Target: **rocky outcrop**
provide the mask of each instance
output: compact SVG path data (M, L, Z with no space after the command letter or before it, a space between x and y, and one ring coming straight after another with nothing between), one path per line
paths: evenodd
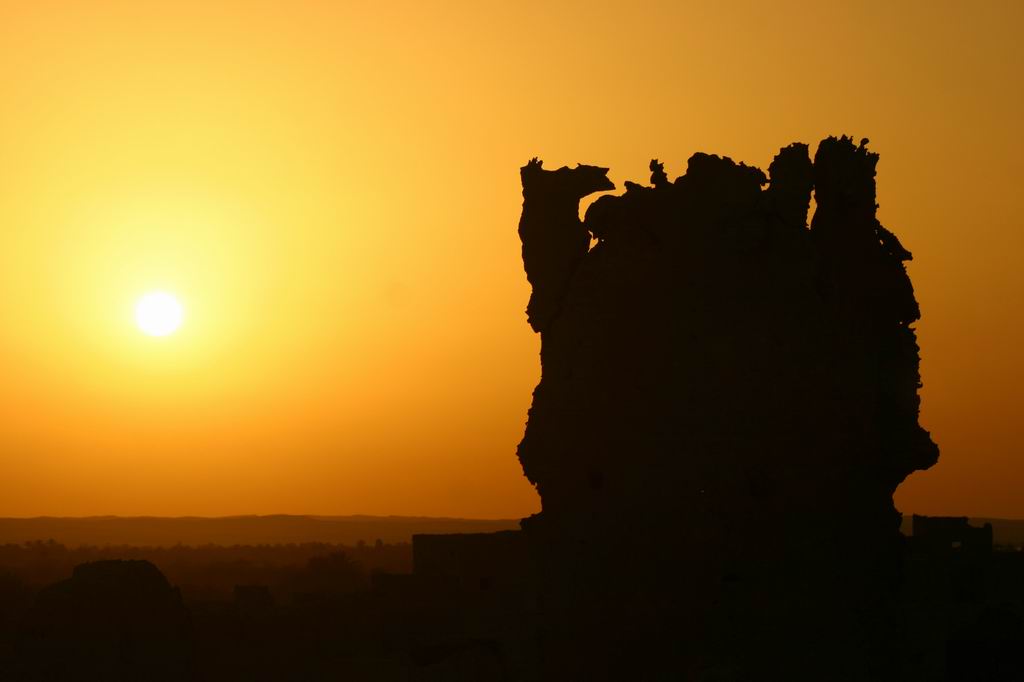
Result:
M540 567L548 679L893 679L898 641L884 615L898 580L899 520L891 495L904 477L937 461L938 449L918 423L918 350L912 324L920 315L904 265L911 255L875 218L875 154L845 137L824 139L811 162L806 144L789 145L776 156L768 172L705 153L691 156L686 173L670 182L662 164L653 160L651 187L627 182L624 194L599 197L578 221L580 198L611 187L605 169L586 165L546 172L535 159L522 169L524 205L520 228L526 272L533 289L528 322L542 334L542 372L518 454L524 471L541 495L544 511L522 523ZM809 229L806 223L813 191L817 207Z
M528 320L534 331L543 331L558 313L570 279L576 267L587 253L590 245L590 234L579 219L579 201L593 192L614 189L614 185L606 176L608 169L581 165L573 169L564 167L554 171L543 170L541 161L534 159L521 169L521 179L524 190L524 203L519 228L524 266L533 290L527 309Z

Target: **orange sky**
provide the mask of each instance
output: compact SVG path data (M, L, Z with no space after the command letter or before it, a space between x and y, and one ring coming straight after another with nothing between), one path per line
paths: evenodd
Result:
M519 2L370 3L234 0L37 1L0 4L0 516L111 514L361 513L514 517L536 512L539 502L514 457L539 369L538 347L523 314L529 291L518 254L519 165L537 154L551 167L582 162L611 166L613 180L646 180L649 158L660 157L674 177L694 150L714 152L765 167L780 146L839 133L870 137L879 165L880 218L916 255L910 269L922 308L923 422L943 450L938 466L905 482L896 499L903 512L1024 517L1019 425L1024 395L1020 199L1024 182L1022 2L727 3ZM176 335L155 341L134 328L132 306L140 293L162 287L180 295L187 321Z

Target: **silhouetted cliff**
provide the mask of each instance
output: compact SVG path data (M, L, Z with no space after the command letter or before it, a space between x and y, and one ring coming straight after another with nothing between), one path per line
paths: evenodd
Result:
M885 617L899 578L899 521L891 495L904 477L937 461L938 449L918 423L918 349L911 325L920 315L903 263L912 256L875 218L875 155L846 137L823 140L812 162L803 143L781 149L765 175L761 170L705 153L690 157L686 174L670 182L660 162L652 162L652 187L627 182L624 194L600 196L579 222L579 199L610 186L605 169L588 166L546 172L535 159L522 169L524 204L520 228L526 273L534 289L528 310L530 324L542 334L542 372L518 454L525 472L542 497L543 511L522 524L539 563L549 679L820 679L896 679L889 662L899 644ZM810 228L806 225L812 190L817 206Z

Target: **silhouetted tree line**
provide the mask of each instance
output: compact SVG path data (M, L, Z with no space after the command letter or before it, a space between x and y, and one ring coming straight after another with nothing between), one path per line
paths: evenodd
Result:
M276 599L290 599L295 593L352 591L366 588L373 572L408 573L412 568L412 552L410 543L359 543L353 546L323 543L265 545L141 547L131 546L84 546L70 548L51 540L0 545L0 602L18 603L18 599L7 597L23 593L32 595L41 587L69 577L76 565L105 560L146 560L158 567L171 583L180 587L186 600L232 600L236 585L265 585Z

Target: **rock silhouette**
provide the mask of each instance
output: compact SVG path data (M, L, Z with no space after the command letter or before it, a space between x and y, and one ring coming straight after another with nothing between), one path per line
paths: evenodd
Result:
M529 322L535 331L543 330L557 313L570 278L580 261L587 253L591 236L579 219L578 211L579 201L593 192L615 188L606 175L608 169L591 166L578 166L574 169L563 168L552 172L544 170L540 161L534 159L520 170L525 197L519 232L523 247L522 253L528 279L534 288L527 310Z
M83 564L76 567L71 578L50 586L40 592L24 623L21 639L21 680L98 680L181 681L195 679L194 667L193 636L188 612L177 589L171 587L159 570L148 561L128 560L111 560Z
M918 349L912 324L920 314L904 264L912 255L876 220L875 171L878 156L846 136L822 140L812 161L804 143L782 148L765 175L761 170L708 154L693 154L684 175L670 182L660 161L651 161L652 187L627 182L624 194L602 196L578 219L580 198L611 187L604 168L585 166L548 171L535 159L522 169L524 204L519 228L527 277L533 286L527 320L542 337L542 373L517 456L542 499L543 511L522 524L539 569L546 679L898 679L899 632L889 616L899 581L900 519L891 495L907 474L934 465L939 450L918 423ZM806 223L813 193L817 206L809 228Z

